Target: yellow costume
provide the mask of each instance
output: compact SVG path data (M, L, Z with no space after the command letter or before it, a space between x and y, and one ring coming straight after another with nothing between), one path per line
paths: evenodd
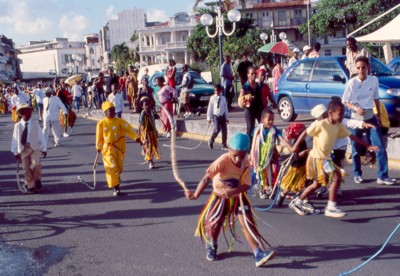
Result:
M98 122L96 129L96 149L102 151L103 161L108 187L111 188L119 185L120 183L119 177L123 170L126 146L126 136L127 136L134 140L140 139L138 134L129 123L122 119L118 118L106 118Z

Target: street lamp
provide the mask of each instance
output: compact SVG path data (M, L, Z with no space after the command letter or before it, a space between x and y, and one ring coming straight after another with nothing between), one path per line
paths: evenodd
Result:
M206 26L206 30L207 34L210 38L214 38L217 35L219 35L219 50L220 60L220 64L221 66L223 62L222 43L222 35L230 36L234 33L236 26L236 22L240 21L241 17L241 15L239 11L235 9L230 10L228 13L228 20L233 23L233 26L231 32L226 32L224 24L224 16L221 12L221 0L219 0L219 5L217 10L216 23L216 30L214 34L210 34L209 29L209 25L210 27L213 23L213 17L209 14L203 14L200 19L202 25Z
M260 38L263 42L264 45L265 43L265 42L268 38L268 34L267 34L263 32L263 33L260 34Z
M78 68L79 64L82 60L82 59L81 55L80 55L75 52L75 53L71 55L71 57L75 64L76 68L76 74L78 74Z
M287 37L287 34L285 32L281 32L280 34L279 32L279 37L282 41L286 42L285 41Z

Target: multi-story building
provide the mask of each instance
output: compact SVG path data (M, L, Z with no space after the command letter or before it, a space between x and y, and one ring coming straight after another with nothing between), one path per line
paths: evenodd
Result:
M97 76L99 72L103 69L104 62L104 58L102 49L102 45L100 39L100 35L98 34L89 34L91 35L87 35L84 37L85 45L84 44L85 52L85 70L88 74L90 76Z
M191 53L187 46L187 41L193 29L198 23L196 18L194 15L190 15L184 12L177 13L166 22L160 23L147 23L146 27L138 30L139 40L139 47L140 63L149 65L154 64L164 63L171 58L175 60L178 63L191 63Z
M104 62L109 64L110 58L110 54L113 47L118 44L126 43L129 48L134 49L138 46L130 40L134 33L141 29L145 27L146 21L146 15L143 9L136 9L125 10L117 13L117 18L109 20L105 26L100 30L100 37L102 48L104 55Z
M21 77L21 73L19 67L19 63L17 58L17 54L18 50L14 49L14 44L12 40L3 35L0 35L0 83L10 83L15 81Z
M306 0L247 0L243 6L237 0L235 6L246 16L254 19L256 27L263 29L269 29L278 42L279 40L279 33L284 32L287 36L287 41L293 46L301 48L306 45L311 45L316 41L321 43L320 55L342 55L345 44L345 38L338 32L337 37L329 37L321 39L312 36L312 34L308 34L304 35L300 33L299 29L301 25L306 23L310 17L315 11L316 5L316 1ZM270 37L268 41L269 43L271 38Z
M19 50L18 57L20 61L20 66L22 74L22 79L27 81L32 80L50 79L56 76L61 77L67 77L74 73L84 73L86 59L85 50L85 42L70 41L66 38L57 38L53 41L31 41L28 46L23 46L17 50Z

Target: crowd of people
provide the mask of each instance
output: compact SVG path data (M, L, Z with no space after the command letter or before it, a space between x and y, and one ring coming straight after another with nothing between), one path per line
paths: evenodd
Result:
M320 105L314 107L311 114L316 120L307 127L302 123L295 122L288 126L284 133L274 125L274 111L277 106L272 95L283 70L279 58L272 70L273 83L272 89L265 83L268 69L264 66L255 67L245 55L236 70L242 85L238 98L239 107L243 110L247 133L238 133L228 136L227 126L234 93L232 84L236 75L231 63L231 57L227 55L220 69L221 82L214 85L214 93L209 102L206 119L209 126L213 123L214 129L207 146L213 150L216 137L222 132L222 150L229 150L210 165L194 193L185 188L185 196L190 200L196 200L211 181L213 186L213 191L200 217L196 232L207 244L207 260L217 260L218 237L225 220L231 222L224 229L230 228L234 239L238 240L233 223L239 219L246 240L254 254L256 266L261 266L274 257L275 252L266 250L265 242L256 225L250 200L247 196L247 191L260 185L259 195L261 199L274 198L278 206L282 206L285 198L293 197L288 206L300 215L318 212L309 199L314 192L320 191L321 186L326 188L328 199L324 214L328 217L340 218L347 214L337 207L337 199L344 174L343 162L345 155L344 145L348 136L352 141L353 176L356 183L363 182L360 158L363 146L368 152L375 152L377 161L377 185L392 185L397 181L388 176L388 159L381 132L381 109L379 101L377 78L369 75L369 56L356 47L353 39L348 39L348 58L346 64L352 74L341 99L333 98L328 106ZM51 127L55 146L61 145L61 132L65 138L70 134L76 117L73 108L78 112L82 104L91 108L101 108L106 117L97 123L95 145L98 155L101 153L105 169L107 184L115 196L121 195L120 185L126 151L126 136L140 144L142 153L151 170L155 167L154 161L161 158L158 146L158 134L155 121L160 118L167 138L171 137L174 102L179 100L185 108L184 118L191 118L193 114L188 96L193 86L188 64L183 66L183 82L177 88L175 79L176 71L175 62L170 60L165 77L158 77L156 81L159 88L156 99L154 91L148 84L149 77L147 71L139 81L136 69L132 66L118 78L110 68L107 77L102 73L92 82L82 85L77 82L71 87L64 81L57 88L39 83L32 93L25 93L18 85L2 89L0 112L12 111L15 124L11 149L17 160L21 160L24 168L26 193L32 193L42 191L40 153L46 158L49 132ZM129 123L121 118L125 99L132 110L139 114L139 128L136 132ZM314 58L319 56L320 45L316 43L313 48L304 46L302 58ZM277 147L278 143L287 148L292 155L285 164L281 164ZM43 128L31 119L32 111L36 106ZM352 111L350 120L344 119L345 106ZM293 62L299 59L300 50L296 49ZM279 178L279 173L286 165L289 169ZM362 140L362 133L366 133L367 141ZM160 104L161 110L156 109L156 101ZM312 138L311 142L306 142L307 137ZM179 99L177 89L181 90Z

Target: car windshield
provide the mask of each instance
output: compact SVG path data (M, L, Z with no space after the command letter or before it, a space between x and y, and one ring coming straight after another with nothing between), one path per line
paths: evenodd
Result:
M371 58L371 75L376 76L392 76L397 74L394 72L388 67L384 64L378 60L374 58Z

